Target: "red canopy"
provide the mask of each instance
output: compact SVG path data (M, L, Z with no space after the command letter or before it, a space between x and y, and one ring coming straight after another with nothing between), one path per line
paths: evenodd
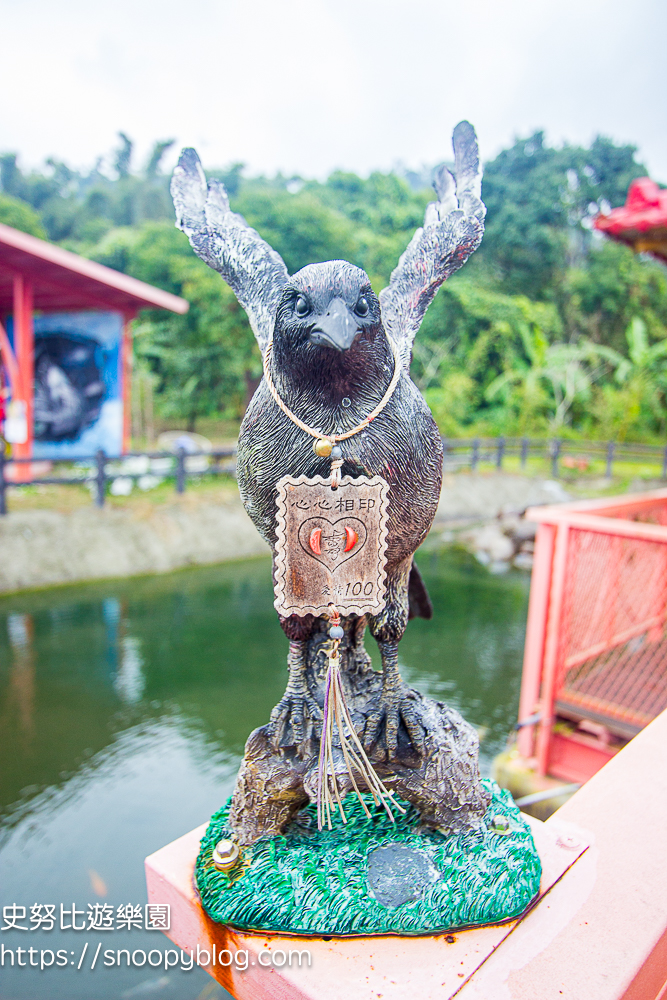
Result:
M634 180L629 188L625 206L614 209L607 215L600 215L594 221L595 228L613 238L630 246L636 252L648 252L667 263L667 190L662 190L648 176Z
M33 308L45 311L62 311L88 309L114 309L131 316L143 308L161 308L182 314L188 310L188 303L181 298L8 226L0 223L0 314L12 312L14 308L13 280L18 274L31 283L33 291Z

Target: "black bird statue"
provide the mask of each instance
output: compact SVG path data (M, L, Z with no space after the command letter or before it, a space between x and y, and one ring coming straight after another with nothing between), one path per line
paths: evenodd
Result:
M477 733L455 711L405 686L398 670L398 644L411 616L431 617L433 608L412 556L431 528L439 500L442 478L442 442L429 408L409 376L413 339L438 288L477 249L483 234L484 210L476 135L470 123L462 122L454 129L455 176L441 166L434 181L438 200L427 207L423 228L418 229L392 274L389 286L376 296L364 271L342 260L310 264L290 277L280 256L237 214L231 212L225 186L214 180L207 183L195 150L183 150L171 184L178 225L188 236L194 251L226 280L245 309L263 355L265 374L244 416L238 443L238 480L245 509L273 551L276 582L276 486L283 477L328 477L331 469L340 477L379 477L389 485L384 608L374 615L294 614L279 617L289 642L287 690L267 724L250 735L233 799L229 822L240 844L283 831L299 810L319 794L327 661L335 634L342 690L356 738L357 760L365 759L389 796L400 795L419 808L424 824L455 831L480 820L490 799L479 778ZM370 783L360 763L355 776L349 766L333 767L336 797ZM383 674L374 673L362 641L367 624L379 646ZM342 758L339 738L331 759Z

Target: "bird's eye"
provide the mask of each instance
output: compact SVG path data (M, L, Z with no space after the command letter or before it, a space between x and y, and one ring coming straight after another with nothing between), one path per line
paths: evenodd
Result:
M367 315L369 311L369 304L367 299L365 296L361 296L357 302L355 309L355 311L358 315L363 317Z
M305 317L310 311L310 304L304 295L298 295L296 299L294 309L298 317Z

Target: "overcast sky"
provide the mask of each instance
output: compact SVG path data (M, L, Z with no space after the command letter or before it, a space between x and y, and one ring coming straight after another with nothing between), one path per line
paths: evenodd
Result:
M144 159L154 139L175 138L179 145L196 145L206 167L242 160L250 170L322 177L337 166L363 173L401 161L413 168L449 157L451 128L464 117L476 126L483 157L490 158L514 138L543 127L550 142L588 143L598 132L635 145L654 178L667 183L667 0L303 0L111 0L0 0L2 51L0 67L0 150L18 151L24 164L37 165L50 154L83 168L117 144L116 133L121 129L136 141L138 163Z

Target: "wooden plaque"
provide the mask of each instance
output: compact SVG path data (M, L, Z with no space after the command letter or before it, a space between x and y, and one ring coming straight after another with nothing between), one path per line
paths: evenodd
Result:
M277 485L277 536L274 608L283 616L312 614L318 616L327 613L329 604L333 602L341 614L378 614L385 606L385 558L387 542L388 483L380 477L343 478L340 486L333 490L328 479L284 476Z

